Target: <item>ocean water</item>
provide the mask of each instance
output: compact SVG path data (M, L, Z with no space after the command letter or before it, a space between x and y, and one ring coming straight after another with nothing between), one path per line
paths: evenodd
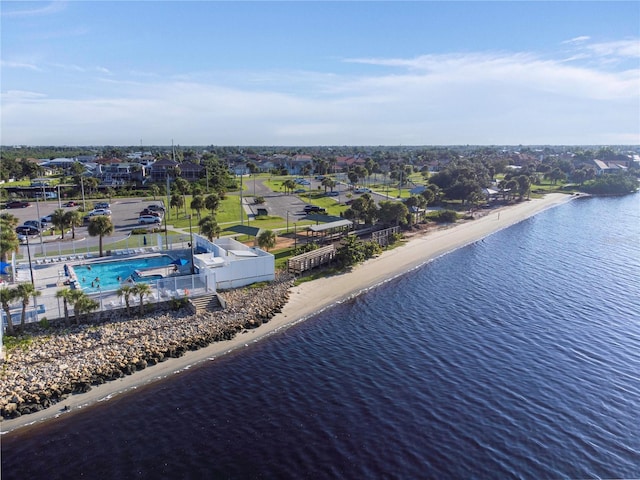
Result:
M557 207L447 255L259 343L96 406L42 425L2 436L2 478L255 478L259 479L570 478L640 478L640 195L616 198L588 198Z

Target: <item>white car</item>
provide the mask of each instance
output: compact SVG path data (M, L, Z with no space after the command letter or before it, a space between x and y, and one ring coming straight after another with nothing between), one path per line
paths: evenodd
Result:
M151 215L143 215L139 217L138 223L141 224L152 224L156 223L158 224L162 221L159 217Z
M95 209L88 213L88 216L109 216L112 214L111 210L107 209Z

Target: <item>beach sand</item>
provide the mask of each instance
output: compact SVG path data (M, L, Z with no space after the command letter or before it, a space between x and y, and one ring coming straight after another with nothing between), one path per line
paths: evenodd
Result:
M0 431L4 433L58 417L72 414L93 404L180 372L193 365L208 361L240 348L250 348L251 344L307 318L340 301L358 294L389 279L396 277L448 252L479 240L497 231L519 222L542 211L569 201L575 196L561 194L548 194L543 198L523 202L516 205L488 211L486 215L479 218L412 238L405 244L355 267L351 272L315 280L292 288L289 300L283 309L268 322L255 329L239 334L232 340L215 343L196 351L189 351L181 358L173 358L120 379L96 386L86 393L73 395L45 410L13 419L0 421Z

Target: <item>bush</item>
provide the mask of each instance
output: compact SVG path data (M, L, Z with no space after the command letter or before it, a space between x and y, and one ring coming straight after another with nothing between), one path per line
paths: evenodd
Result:
M456 212L452 210L442 210L433 213L429 215L429 218L437 223L455 223L458 217Z

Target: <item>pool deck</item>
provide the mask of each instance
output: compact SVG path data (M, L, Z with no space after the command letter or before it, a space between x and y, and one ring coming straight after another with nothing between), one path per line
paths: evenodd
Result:
M175 254L175 251L165 252L149 249L136 249L101 257L96 256L92 257L81 256L61 257L48 262L32 262L33 279L36 289L42 293L36 298L37 305L44 306L44 314L41 306L39 310L38 319L45 317L50 319L64 317L62 301L55 297L57 291L66 286L65 282L70 279L65 273L64 265L74 266L89 265L93 263L100 262L149 257L161 254L168 255ZM122 298L115 294L115 291L87 292L87 294L101 303L97 311L103 311L123 307ZM149 303L164 301L174 296L184 296L184 290L178 290L174 292L154 292L148 299ZM31 282L31 274L28 263L23 262L17 266L16 278L18 282ZM199 294L197 289L190 288L191 296Z

